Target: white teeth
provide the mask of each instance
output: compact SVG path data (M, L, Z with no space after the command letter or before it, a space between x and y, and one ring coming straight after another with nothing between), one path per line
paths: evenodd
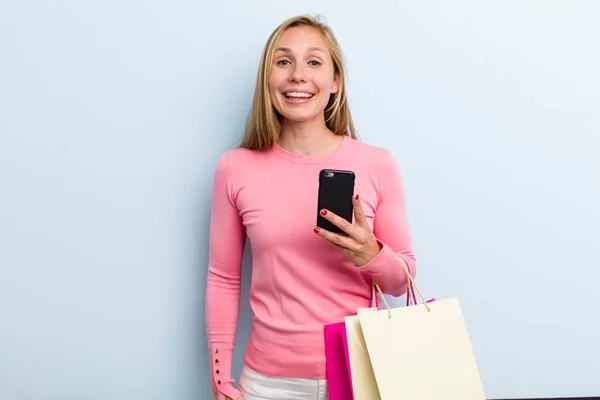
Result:
M286 98L287 97L298 98L309 98L313 97L313 95L308 93L300 92L289 92L285 93Z

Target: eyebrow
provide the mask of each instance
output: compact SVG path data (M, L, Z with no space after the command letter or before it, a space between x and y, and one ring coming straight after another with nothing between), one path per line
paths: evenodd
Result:
M287 47L279 46L281 47L277 47L275 51L280 51L288 53L291 53L291 49ZM317 51L323 53L325 53L321 48L317 47L310 47L306 50L309 51Z

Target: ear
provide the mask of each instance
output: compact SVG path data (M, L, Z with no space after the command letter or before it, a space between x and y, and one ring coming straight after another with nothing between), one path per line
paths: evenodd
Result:
M337 93L339 90L340 83L339 74L335 74L334 79L331 90L331 94Z

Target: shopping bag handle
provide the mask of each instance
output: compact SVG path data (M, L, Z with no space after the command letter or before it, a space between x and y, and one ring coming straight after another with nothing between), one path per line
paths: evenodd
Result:
M429 313L431 310L427 302L415 283L413 277L412 277L404 260L400 259L403 268L407 277L407 293L409 305L416 305L416 300L414 297L414 293L412 289L416 290L423 303ZM373 304L376 300L375 301L377 291L381 299L385 305L388 314L388 318L391 318L391 309L381 289L377 283L373 280L372 282L372 307L376 307Z
M377 309L379 309L379 305L377 291L375 285L376 285L374 281L372 281L371 294L371 299L370 308Z

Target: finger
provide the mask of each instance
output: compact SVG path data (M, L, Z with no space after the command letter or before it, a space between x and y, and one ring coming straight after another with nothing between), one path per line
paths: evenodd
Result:
M368 222L358 194L353 197L354 213L355 219L355 223L358 228L358 236L354 238L359 244L367 244L374 236L372 229Z
M356 241L349 237L334 233L322 228L316 227L315 226L314 231L317 235L322 237L338 247L352 251L356 251L357 247Z
M364 211L363 207L362 209L362 204L358 194L356 194L352 199L353 204L354 214L356 224L363 228L369 229L370 230Z
M328 210L324 209L320 211L320 215L324 218L329 221L334 225L340 228L344 232L350 236L355 232L355 228L352 223L345 219Z

